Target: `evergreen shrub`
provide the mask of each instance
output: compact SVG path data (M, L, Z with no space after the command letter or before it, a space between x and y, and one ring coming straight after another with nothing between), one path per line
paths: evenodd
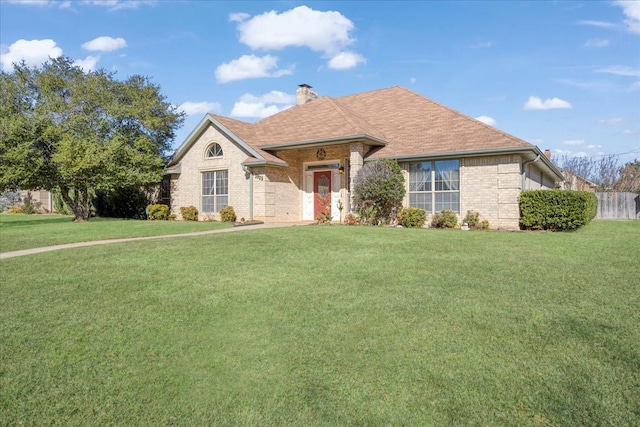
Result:
M520 229L532 230L569 231L575 230L591 221L596 216L598 203L595 194L583 191L563 190L528 190L521 193L519 198L520 210Z
M423 227L426 220L426 211L423 209L412 207L407 208L402 208L397 216L398 224L408 228L418 227L417 228Z
M169 220L169 206L162 204L152 204L147 206L147 212L149 220Z
M183 220L188 221L198 221L198 217L199 213L196 207L192 205L190 206L184 207L180 207L180 209L181 215Z

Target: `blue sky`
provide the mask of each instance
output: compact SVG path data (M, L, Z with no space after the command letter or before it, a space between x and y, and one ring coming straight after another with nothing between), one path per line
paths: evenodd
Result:
M86 70L101 68L115 72L118 79L141 73L160 85L168 100L189 114L173 145L177 147L208 111L246 121L255 121L293 105L297 84L309 83L319 95L337 96L400 85L559 155L598 156L618 153L622 163L640 157L640 0L626 1L308 1L135 1L101 0L97 1L0 0L0 63L3 70L10 71L12 62L23 60L36 66L51 56L67 55Z

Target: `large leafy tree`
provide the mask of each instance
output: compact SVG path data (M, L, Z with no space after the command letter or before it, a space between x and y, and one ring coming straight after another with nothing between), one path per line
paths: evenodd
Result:
M14 64L13 72L0 72L0 191L13 188L57 190L74 213L75 221L84 221L89 219L91 195L98 189L106 190L149 185L160 181L164 170L166 157L177 128L183 123L184 116L161 95L159 86L152 83L146 77L135 75L119 82L113 74L102 70L86 73L68 58L60 57L46 62L40 67L29 67L24 64Z

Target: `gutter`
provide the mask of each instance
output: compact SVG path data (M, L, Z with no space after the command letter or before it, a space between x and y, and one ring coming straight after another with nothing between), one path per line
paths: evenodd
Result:
M285 149L308 148L320 146L332 145L336 143L344 143L365 140L372 142L370 145L377 146L386 146L388 142L384 140L365 134L353 134L355 135L350 135L302 141L262 145L258 147L261 149L267 151L278 149L282 150Z
M525 191L526 179L526 166L529 164L536 162L540 160L542 155L538 154L536 158L532 160L526 161L522 163L522 178L521 191Z

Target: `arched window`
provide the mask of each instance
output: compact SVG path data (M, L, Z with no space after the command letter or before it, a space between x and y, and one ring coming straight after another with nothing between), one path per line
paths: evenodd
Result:
M220 145L216 143L212 143L207 149L206 153L206 157L209 158L222 157L223 155L223 151Z

